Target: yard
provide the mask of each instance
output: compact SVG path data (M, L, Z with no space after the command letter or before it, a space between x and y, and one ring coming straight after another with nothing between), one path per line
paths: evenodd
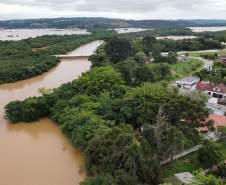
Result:
M199 60L195 59L191 59L193 60L190 60L182 62L178 62L175 64L170 65L171 70L173 75L172 80L174 80L180 78L181 78L192 75L197 72L199 72L203 67L203 63Z
M189 55L193 57L201 57L203 55L211 55L218 54L218 56L226 55L226 50L218 50L220 51L215 52L217 51L213 52L214 51L206 52L188 52Z

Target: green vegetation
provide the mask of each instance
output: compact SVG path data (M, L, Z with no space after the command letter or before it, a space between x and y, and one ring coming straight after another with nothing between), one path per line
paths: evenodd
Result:
M226 31L221 31L217 32L205 32L197 34L197 35L201 36L205 38L212 38L213 40L217 40L221 42L226 42Z
M64 54L72 50L81 45L93 40L106 38L107 43L101 51L91 58L93 62L93 66L100 66L107 65L110 63L116 63L125 59L130 55L140 57L144 52L146 56L145 63L150 62L154 58L155 63L163 63L161 62L172 64L177 62L177 56L176 51L185 50L192 50L209 49L222 48L221 43L217 40L213 40L213 38L205 36L195 39L178 41L168 40L156 40L153 36L169 34L167 31L174 35L177 29L173 28L146 31L144 32L124 34L117 35L114 31L107 31L101 28L101 29L96 28L91 30L93 34L86 36L82 35L60 36L46 36L30 39L15 42L15 41L0 41L0 64L2 67L0 70L0 84L3 83L14 82L18 80L21 80L36 76L51 69L59 63L59 59L53 56L57 54ZM182 33L187 31L187 29L181 27L178 31ZM160 52L169 52L169 56L162 56Z
M6 117L15 122L37 120L36 116L29 115L45 116L49 116L58 123L65 134L71 139L73 144L84 152L86 159L87 174L93 178L88 178L83 184L96 183L106 183L105 179L109 177L116 184L159 184L161 171L160 168L160 160L171 156L183 149L185 134L181 128L180 120L185 119L191 121L190 125L196 125L198 122L206 117L207 113L203 106L202 102L192 100L179 94L176 89L172 89L165 84L151 84L135 88L129 88L122 79L121 75L111 67L99 67L85 74L79 79L64 85L51 94L47 94L42 97L28 99L22 102L13 102L6 106ZM180 110L181 114L177 114Z
M181 62L175 63L177 64L170 65L170 67L172 71L173 75L172 79L176 79L191 75L197 73L195 72L199 72L202 68L203 65L201 61L193 59L193 60Z
M217 135L219 139L219 142L223 145L224 145L226 149L226 127L222 126L221 126L219 127L218 127L217 131Z
M19 41L0 41L0 66L1 64L0 73L0 84L3 83L14 82L18 80L26 79L40 74L49 70L58 64L61 61L52 55L63 54L76 48L84 44L96 39L96 36L77 36L46 36L30 39Z
M201 148L198 153L198 160L202 163L205 168L211 168L213 166L218 164L224 160L225 155L224 153L225 151L220 144L212 142L207 142L203 144L206 146L202 148Z
M202 164L199 162L198 157L198 153L196 152L194 153L189 155L173 162L164 166L163 167L163 178L167 179L170 178L174 177L175 172L176 173L185 172L189 172L193 173L195 171L201 169L199 168L203 168ZM169 182L171 181L166 181L165 179L165 182Z
M200 77L201 80L205 80L210 82L212 83L219 84L221 83L226 84L226 69L225 65L221 62L217 61L215 61L212 67L212 70L210 71L205 69L201 70L195 74Z
M15 122L36 120L36 116L30 116L31 114L39 116L48 116L57 122L63 131L72 141L75 146L83 151L86 157L86 168L88 176L92 176L91 180L88 177L86 183L98 183L109 177L117 184L158 184L160 180L161 169L160 166L160 160L169 157L182 150L184 145L184 139L186 135L183 131L180 121L181 119L189 120L191 127L195 126L201 120L205 118L207 114L202 102L192 100L179 94L176 89L172 89L165 84L150 84L135 88L129 88L122 79L121 74L111 67L104 67L96 68L85 74L79 79L64 85L57 89L52 94L46 94L39 99L35 98L29 99L22 102L13 102L6 106L6 117ZM40 107L43 109L40 113Z
M201 98L195 98L181 94L178 90L170 85L166 80L172 80L174 77L173 71L177 72L182 76L188 74L202 66L196 61L192 61L188 64L184 63L170 62L171 56L162 62L158 61L151 64L150 56L147 56L148 52L144 51L138 51L130 41L119 38L114 39L106 39L106 44L97 49L99 50L91 57L94 62L91 71L85 73L79 78L39 97L30 98L23 101L16 101L9 103L6 107L5 117L15 123L22 121L28 122L37 120L43 117L48 117L56 122L75 147L80 149L85 157L86 171L87 177L81 185L145 185L149 184L153 185L157 185L163 181L164 173L164 167L161 166L161 161L172 157L187 148L191 147L200 143L201 139L196 129L201 123L205 121L208 115L208 111L205 107L205 101ZM188 71L184 72L185 65L192 66ZM146 46L152 50L158 52L151 47ZM194 165L187 168L194 169ZM182 163L181 168L185 168Z
M200 171L202 172L198 172L195 174L195 178L193 183L190 184L193 185L224 185L225 183L222 179L218 178L213 175L207 175L203 173L205 172Z
M221 43L221 42L217 40L213 40L212 38L207 38L199 37L194 39L174 40L157 40L151 35L143 37L143 41L138 39L137 42L143 42L144 47L144 51L146 54L147 55L151 52L152 52L154 59L156 54L160 54L157 52L169 52L188 51L196 51L200 50L217 49L223 49L224 47Z
M214 59L214 57L219 56L226 55L226 51L224 50L220 50L216 52L188 52L190 56L197 57L202 57L210 59Z

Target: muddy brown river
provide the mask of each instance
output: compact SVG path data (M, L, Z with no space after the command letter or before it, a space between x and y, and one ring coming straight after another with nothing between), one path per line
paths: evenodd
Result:
M68 139L64 136L56 124L48 119L43 119L37 122L31 124L25 123L15 124L17 125L10 124L3 118L4 110L4 106L9 102L13 100L22 100L28 97L40 95L39 90L41 88L54 88L79 77L82 73L87 71L90 69L91 63L86 59L62 59L60 64L50 71L40 76L10 84L0 85L0 185L78 185L84 179L84 175L83 171L84 167L84 162L80 152L75 150ZM76 49L73 53L77 54L91 55L96 48L103 42L101 41L95 41Z

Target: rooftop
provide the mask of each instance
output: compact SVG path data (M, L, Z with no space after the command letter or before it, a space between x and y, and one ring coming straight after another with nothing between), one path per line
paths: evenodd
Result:
M220 126L226 126L226 116L217 115L211 114L210 114L208 118L208 120L213 120L214 122L214 127L216 128Z
M224 55L222 56L217 57L220 59L226 59L226 55Z
M189 184L193 182L193 175L189 172L185 172L183 173L179 173L175 174L176 178L180 180L181 182L185 184Z
M200 81L200 78L191 76L192 77L187 77L176 81L176 83L185 84L192 84L196 83Z
M220 93L226 93L226 88L224 84L214 85L216 84L205 82L198 82L196 88L197 90L202 91L208 91Z

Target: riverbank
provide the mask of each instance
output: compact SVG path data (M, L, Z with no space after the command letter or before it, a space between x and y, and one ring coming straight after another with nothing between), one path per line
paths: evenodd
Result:
M22 123L15 125L10 123L3 118L4 112L4 106L8 103L15 100L23 100L29 97L41 95L39 89L44 87L49 88L56 88L63 84L71 81L79 77L84 72L88 71L92 63L85 59L68 60L63 60L54 68L50 71L36 77L14 83L0 85L0 144L1 148L0 161L1 168L4 169L4 173L0 173L0 184L16 184L20 185L27 184L31 185L44 184L54 184L77 185L84 179L84 175L83 171L84 167L84 161L81 153L72 146L71 141L67 139L56 124L48 119L42 119L39 121L31 123L33 124ZM74 51L81 53L91 54L102 42L95 41L78 48Z
M1 64L0 73L0 84L16 82L17 81L28 79L32 77L37 76L41 74L50 70L59 64L60 60L53 55L61 54L65 54L70 51L92 41L97 40L97 36L93 35L88 36L80 35L67 35L63 36L46 36L13 42L14 41L10 41L4 42L0 41L0 66ZM36 49L41 48L43 49Z

